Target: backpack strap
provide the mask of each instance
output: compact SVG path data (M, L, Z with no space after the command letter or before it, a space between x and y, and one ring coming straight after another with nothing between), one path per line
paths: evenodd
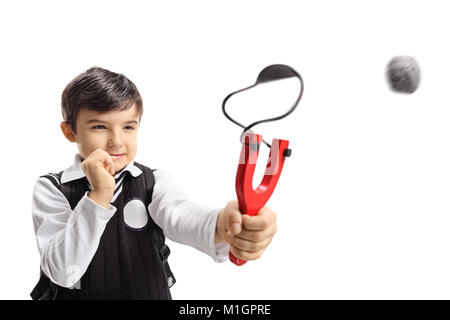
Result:
M49 278L45 276L41 269L40 274L40 278L30 295L33 300L48 300L52 292L51 291L51 287Z
M38 282L30 294L31 298L34 300L55 300L57 293L57 288L50 280L45 274L40 267L40 278ZM62 170L60 173L56 174L51 173L44 175L38 178L47 178L57 189L61 191L61 180Z
M165 238L162 231L158 226L158 233L157 240L160 257L161 259L169 288L173 286L177 282L171 270L168 262L168 258L170 254L170 249L165 243ZM141 165L139 166L143 171L144 179L144 183L147 193L147 206L151 202L152 198L153 190L155 182L153 172L158 169L151 169L145 166ZM147 180L152 177L151 181Z

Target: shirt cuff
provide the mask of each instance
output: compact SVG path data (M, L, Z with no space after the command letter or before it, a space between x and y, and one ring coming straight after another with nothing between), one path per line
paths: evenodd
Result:
M117 209L117 208L109 203L108 208L106 208L100 205L90 198L88 197L88 193L91 191L86 191L86 192L82 199L80 200L79 205L83 205L86 206L87 212L94 212L98 218L102 218L103 217L108 220L113 216Z
M215 256L213 256L214 261L221 263L228 261L229 253L229 244L227 243L215 243Z
M212 229L210 234L212 234L212 239L210 238L209 242L210 246L209 255L213 258L215 262L222 263L227 261L228 260L229 252L229 244L227 243L215 243L215 235L218 215L222 209L218 209L216 214L211 215L213 216L212 222L213 221L215 222L211 224Z

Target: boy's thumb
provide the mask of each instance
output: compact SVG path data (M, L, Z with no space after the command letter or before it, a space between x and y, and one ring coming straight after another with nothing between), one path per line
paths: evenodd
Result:
M240 233L242 229L242 217L240 212L238 211L233 210L229 215L229 226L230 230L233 235L236 235Z

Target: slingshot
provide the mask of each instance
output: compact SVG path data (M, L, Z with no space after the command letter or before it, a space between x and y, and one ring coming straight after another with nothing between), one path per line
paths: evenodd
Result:
M272 146L263 140L261 135L254 133L250 129L256 125L261 123L279 120L292 113L298 104L302 96L304 86L302 78L295 70L288 65L277 65L271 65L263 69L258 76L256 83L248 87L234 92L228 95L224 100L222 104L222 110L225 116L231 121L244 129L240 137L240 140L242 144L235 186L239 205L239 209L242 214L253 216L263 207L273 193L281 173L284 164L285 158L291 156L291 149L288 148L289 140L275 139L272 140ZM229 98L235 94L252 88L263 83L290 78L297 77L301 85L300 92L294 104L287 112L280 116L272 118L257 121L246 127L229 116L225 110L225 105ZM259 186L253 190L253 177L259 152L260 142L264 142L270 149L269 157L264 176ZM232 262L239 266L244 265L246 261L235 257L230 250L229 257Z

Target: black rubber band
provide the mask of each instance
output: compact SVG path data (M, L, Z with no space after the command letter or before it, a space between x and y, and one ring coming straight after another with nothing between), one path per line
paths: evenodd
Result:
M299 73L292 68L286 65L276 64L275 65L271 65L263 69L258 76L256 83L250 86L243 89L238 90L229 94L223 101L222 106L222 110L226 118L244 129L241 134L240 139L241 143L243 143L242 139L244 135L247 131L253 132L250 129L255 126L262 123L280 120L281 119L287 116L294 111L302 97L304 86L303 80ZM254 122L247 126L245 126L232 118L225 110L225 106L230 97L238 93L251 89L259 84L279 80L285 79L295 77L299 79L301 85L299 94L295 102L291 108L285 113L280 116L275 117L261 120ZM271 145L264 140L263 141L270 149Z

